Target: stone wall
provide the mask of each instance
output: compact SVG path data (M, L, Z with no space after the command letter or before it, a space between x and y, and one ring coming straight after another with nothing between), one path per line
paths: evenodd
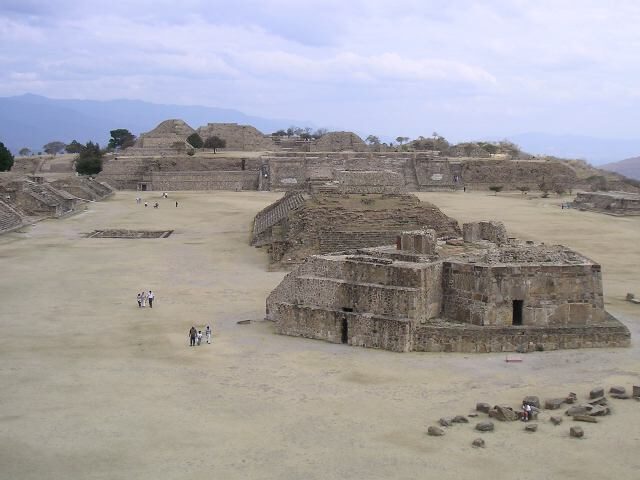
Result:
M615 215L640 215L640 194L636 194L623 192L579 192L573 203L574 208L593 211Z
M522 325L548 326L555 325L587 325L603 321L603 306L601 274L599 265L480 265L468 263L444 262L443 268L444 301L443 316L451 321L484 326L512 326L514 311L513 300L523 301Z
M198 132L203 140L213 136L217 136L226 141L226 145L225 149L231 151L275 151L277 148L270 136L266 136L254 127L247 125L239 125L235 123L210 123L205 126L198 128Z
M630 346L630 331L622 324L614 319L605 324L580 327L576 326L558 327L478 327L467 325L417 325L413 333L412 350L422 352L445 352L478 353L528 351L534 349L549 350L585 348L609 348Z
M207 190L229 190L233 191L248 190L258 190L258 171L246 171L186 172L182 172L152 172L151 177L151 189L155 191Z
M474 160L464 162L462 168L462 179L465 185L478 189L487 189L491 186L503 186L504 190L515 190L521 186L527 186L532 190L538 189L538 184L545 178L549 183L555 178L563 178L569 187L578 183L575 171L567 165L560 162L550 161L516 161L494 160Z
M368 194L395 194L406 193L404 178L398 173L386 170L372 171L352 171L338 170L334 172L334 177L338 184L338 192L345 194L353 193Z
M484 240L500 245L507 243L508 239L506 229L502 222L490 221L483 221L479 222L463 223L463 236L464 242L471 243Z

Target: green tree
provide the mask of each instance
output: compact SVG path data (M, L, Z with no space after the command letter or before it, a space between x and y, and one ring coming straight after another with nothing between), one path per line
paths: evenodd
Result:
M204 145L204 147L209 149L213 149L215 154L217 149L220 148L225 148L226 146L226 141L223 139L219 137L214 135L214 136L209 137L205 140Z
M108 144L108 149L123 149L127 148L131 146L135 143L136 137L132 134L126 129L116 129L110 131L111 137Z
M99 173L102 169L102 161L103 153L98 144L90 141L83 147L76 160L75 167L77 173L85 175L93 175Z
M84 146L76 140L74 139L70 144L66 145L65 150L69 153L79 153L83 150Z
M397 142L402 146L405 141L406 143L409 139L409 137L406 137L398 136L396 139Z
M8 150L2 142L0 142L0 171L9 171L14 163L14 158L10 151Z
M31 154L31 150L29 148L25 147L21 148L18 152L20 156L27 156Z
M280 137L287 136L287 132L285 130L281 129L277 131L273 133L272 132L272 136L278 136Z
M491 186L490 185L489 190L494 192L495 195L501 191L502 191L503 187L502 185L498 185L494 186Z
M318 139L320 138L327 133L328 133L328 129L324 128L318 128L312 135L313 138Z
M193 148L198 149L202 148L204 146L204 142L200 135L199 134L195 132L188 137L187 136L186 142L193 147Z
M43 150L48 154L56 156L55 155L62 152L66 148L66 144L60 141L52 141L43 146Z
M365 141L370 145L372 146L376 146L380 145L380 138L374 135L368 135Z

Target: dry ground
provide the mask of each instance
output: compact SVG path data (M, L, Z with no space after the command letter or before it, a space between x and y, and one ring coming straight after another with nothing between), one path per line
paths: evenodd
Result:
M528 200L509 194L419 194L461 220L481 218L504 220L510 232L523 238L566 243L603 264L607 307L630 327L635 338L631 349L542 352L523 356L523 363L506 363L504 354L397 354L274 335L270 322L237 325L237 320L262 319L265 297L285 273L267 271L266 253L247 246L253 214L280 196L275 193L242 192L172 193L167 201L151 191L145 199L162 202L158 210L135 205L136 192L125 192L104 203L91 203L87 211L68 219L46 221L0 239L0 479L172 479L176 478L405 479L538 479L635 478L640 468L640 401L613 400L614 414L597 424L581 424L586 432L584 440L568 438L569 420L554 428L543 415L538 433L526 434L521 423L498 424L495 433L478 434L468 425L454 427L442 438L427 437L425 431L442 416L469 412L477 401L518 403L524 395L560 396L574 390L582 398L593 385L640 384L640 308L620 300L628 290L640 294L638 281L640 217L627 219L560 209L557 200ZM104 228L175 229L168 239L131 240L83 238L82 233ZM192 323L201 327L208 321L216 332L212 346L188 347L187 332ZM155 290L156 307L138 310L134 296L142 289ZM473 450L470 442L482 435L488 448Z

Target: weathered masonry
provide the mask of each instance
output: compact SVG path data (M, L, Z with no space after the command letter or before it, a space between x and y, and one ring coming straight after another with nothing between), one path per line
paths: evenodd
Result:
M360 249L325 255L313 256L286 277L267 299L267 318L275 321L278 333L358 346L399 351L499 352L594 347L621 347L630 345L630 334L627 328L603 309L601 266L563 246L532 245L511 239L501 245L477 238L470 242L449 241L452 245L436 240L435 232L405 232L395 246ZM494 222L486 222L484 229L486 236L500 237L504 227ZM498 231L490 232L492 224Z
M578 193L573 203L574 208L605 213L612 215L623 216L640 215L640 194L624 192L585 192Z

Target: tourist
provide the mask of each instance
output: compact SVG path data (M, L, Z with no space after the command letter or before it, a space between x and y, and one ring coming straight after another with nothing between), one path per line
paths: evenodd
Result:
M196 342L197 331L194 326L192 326L189 332L190 344L190 346L195 346Z
M175 204L176 208L178 208L178 201L176 201Z
M141 293L138 293L137 296L137 302L139 307L141 308L142 306L142 297Z
M207 341L207 345L211 343L211 329L210 325L207 324L206 326L205 333Z
M148 202L145 202L144 205L146 207L148 207Z
M146 307L147 294L144 291L141 293L142 307Z
M203 335L201 330L199 330L197 334L197 345L200 346L201 344L202 339Z
M530 420L531 411L531 407L527 402L523 401L522 407L522 421L526 422Z
M149 304L149 306L151 309L153 305L153 301L155 297L152 291L150 289L149 292L147 296Z
M154 207L155 208L157 209L159 207L159 203L157 202L155 202Z

